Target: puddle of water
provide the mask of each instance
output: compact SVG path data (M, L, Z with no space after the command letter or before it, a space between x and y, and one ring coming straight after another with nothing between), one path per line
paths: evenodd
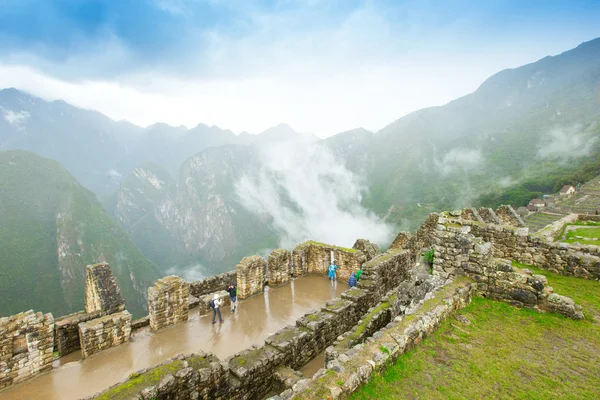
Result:
M4 390L0 394L2 400L73 400L92 395L126 378L133 372L152 366L181 353L187 354L200 350L209 351L223 359L254 344L262 344L266 338L287 325L294 324L296 320L310 310L320 308L326 301L339 296L348 286L342 283L333 286L325 276L308 275L276 288L266 288L264 293L238 303L238 310L232 314L228 307L221 309L224 323L211 324L212 312L204 316L198 316L198 309L191 310L188 322L153 333L146 328L137 332L129 343L104 351L84 360L80 360L80 353L76 352L56 361L57 368L50 372Z
M324 368L325 364L325 351L323 351L314 358L299 370L306 378L311 378L319 369Z

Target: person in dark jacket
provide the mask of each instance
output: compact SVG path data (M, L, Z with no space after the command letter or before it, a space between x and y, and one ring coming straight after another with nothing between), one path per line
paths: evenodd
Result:
M231 312L235 312L235 310L237 306L237 287L231 283L227 289L228 294L229 293L231 305Z
M357 282L355 274L351 274L349 278L348 283L349 287L355 287L357 284Z

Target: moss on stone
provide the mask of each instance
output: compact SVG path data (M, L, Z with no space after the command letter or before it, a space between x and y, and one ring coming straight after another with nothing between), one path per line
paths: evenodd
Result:
M188 362L188 366L196 370L209 367L210 366L210 362L206 357L198 356L193 356L185 360Z
M317 246L330 248L339 250L352 253L356 253L358 251L354 249L338 246L328 244L309 240L299 245L298 247L302 247L310 245L314 245Z
M394 250L389 250L385 253L376 257L367 263L365 264L365 268L368 268L373 267L377 265L390 259L403 251L403 249L392 249Z
M123 383L110 389L98 397L97 400L129 400L141 392L144 388L157 385L165 376L171 374L173 375L185 366L182 360L177 360L170 363L156 367L142 374L131 374L130 379Z

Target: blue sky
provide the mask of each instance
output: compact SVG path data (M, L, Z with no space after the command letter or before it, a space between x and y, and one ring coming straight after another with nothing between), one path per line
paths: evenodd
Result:
M600 36L600 1L472 1L244 0L0 0L0 87L14 86L48 99L61 98L81 107L97 109L116 119L127 119L144 126L158 121L191 126L201 122L241 131L257 132L284 121L301 131L309 131L325 136L360 126L376 131L406 113L425 106L439 105L475 90L482 81L501 69L517 66L570 49L580 43Z

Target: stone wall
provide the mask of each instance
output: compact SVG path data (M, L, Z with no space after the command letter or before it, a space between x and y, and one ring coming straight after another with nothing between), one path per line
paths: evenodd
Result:
M583 246L552 242L541 236L528 234L528 229L509 226L471 223L467 221L453 219L452 223L463 226L469 226L474 236L481 237L484 241L492 243L493 257L508 259L565 275L587 278L600 279L600 246Z
M413 235L409 232L408 232L403 231L399 232L390 246L389 249L404 249L407 244L412 236Z
M523 220L513 208L512 206L508 205L501 205L495 212L502 225L506 225L518 227L526 227L527 225Z
M283 249L278 249L273 251L272 251L268 258L268 281L269 285L280 285L290 281L292 274L292 256L290 251Z
M337 263L338 267L337 274L337 278L341 280L347 280L351 274L358 270L365 260L365 256L360 252L354 249L343 248L311 241L308 241L296 247L293 251L294 276L301 276L310 273L316 273L326 275L333 258Z
M458 280L443 289L416 312L410 320L399 317L374 334L371 340L354 346L327 363L326 368L321 369L310 379L299 381L296 385L277 396L271 397L272 400L295 399L309 399L326 398L339 399L348 398L361 384L366 383L375 372L382 373L388 365L392 365L398 357L417 345L439 327L442 322L456 310L462 308L470 303L474 290L474 285L467 280Z
M210 307L209 302L213 298L215 293L212 293L201 296L198 306L198 311L199 315L203 315L209 313L211 313L213 309ZM215 292L221 301L221 305L220 308L223 309L230 306L231 302L228 292L224 291Z
M80 344L83 359L91 355L111 347L117 346L130 340L131 332L131 325L132 315L127 311L123 311L85 322L83 322L78 325L79 330Z
M25 380L52 368L54 341L54 320L52 315L29 311L7 317L0 318L0 389Z
M578 319L584 318L580 306L576 305L569 299L553 294L550 288L545 287L546 279L542 276L535 275L512 266L510 261L501 260L494 258L493 244L475 236L471 232L471 225L460 225L458 220L448 215L443 215L439 219L439 224L435 234L435 254L433 268L434 274L446 279L452 279L459 276L466 275L474 279L477 284L477 291L487 297L497 300L505 301L516 306L534 308L539 310L558 311L571 318ZM554 305L560 302L559 308Z
M501 224L500 220L496 214L491 208L483 207L478 210L478 213L484 222L490 224Z
M148 305L150 321L150 327L154 332L165 327L187 321L188 317L188 302L190 285L181 278L176 276L170 276L159 279L154 286L148 289Z
M92 265L87 265L86 271L85 312L90 313L100 312L104 315L122 311L125 309L124 301L108 263L99 263Z
M54 333L55 337L54 350L57 351L60 357L76 351L80 349L79 327L78 327L79 323L92 320L101 316L101 312L97 312L89 314L81 310L80 312L57 318L54 322Z
M107 400L117 398L143 400L183 400L196 399L225 400L230 399L230 372L226 365L212 354L199 351L199 352L187 355L179 355L156 366L136 372L127 380L112 386L112 387L87 399Z
M367 262L371 260L379 254L380 254L380 249L377 244L373 243L366 239L357 239L352 248L360 252L364 255L364 261L362 262Z
M210 277L205 278L201 280L192 282L190 284L190 294L193 296L198 298L204 295L211 293L217 292L226 289L230 283L236 284L237 275L237 271L235 270L229 272Z
M266 277L266 260L259 256L244 257L237 266L236 270L238 297L240 299L244 299L263 291Z

